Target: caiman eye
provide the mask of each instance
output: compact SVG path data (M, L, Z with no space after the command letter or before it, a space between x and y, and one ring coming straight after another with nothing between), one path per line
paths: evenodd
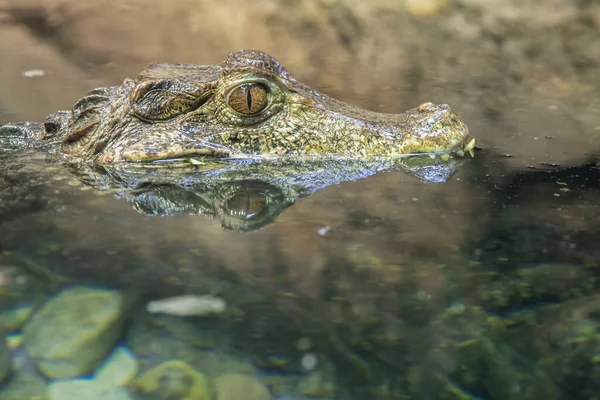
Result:
M246 192L242 191L229 198L224 204L224 211L231 217L239 219L243 221L259 214L267 208L267 199L265 194L261 192L256 192L249 190Z
M151 82L136 88L132 94L131 99L131 105L133 110L140 118L151 121L166 120L195 109L201 104L201 100L197 94L188 88L173 82L164 80L157 82Z
M228 97L228 104L233 110L241 114L250 115L256 114L264 110L268 104L268 90L263 84L257 83L250 83L248 84L244 84L237 87L231 91Z

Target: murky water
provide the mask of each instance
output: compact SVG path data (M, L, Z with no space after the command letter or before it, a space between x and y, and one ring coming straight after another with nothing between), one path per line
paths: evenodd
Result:
M582 89L585 103L575 89L552 81L563 92L525 85L527 74L516 66L494 81L478 82L478 75L466 75L462 85L434 74L425 84L418 76L397 88L395 102L382 104L378 98L356 97L356 87L336 88L336 97L376 110L389 111L417 105L420 101L449 102L463 115L480 147L475 156L429 166L404 165L398 169L377 161L351 170L329 163L294 166L286 180L265 176L259 166L247 165L208 175L190 167L177 184L164 184L163 169L73 171L35 151L0 154L0 324L8 338L0 347L0 399L27 399L46 394L52 399L72 398L67 393L113 399L431 399L594 399L600 388L600 246L600 170L598 164L598 95ZM0 122L41 112L22 106L0 113ZM61 91L51 74L34 78L20 76L28 89L32 79L42 79L50 94ZM49 96L49 107L68 101L65 96ZM514 79L517 70L524 80Z

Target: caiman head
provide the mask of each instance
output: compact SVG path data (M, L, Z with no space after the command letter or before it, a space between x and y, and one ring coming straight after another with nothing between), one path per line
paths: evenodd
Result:
M288 154L297 155L389 156L417 153L445 154L470 150L473 145L464 121L446 105L423 104L402 114L383 114L365 110L330 98L297 81L278 61L263 52L242 50L230 55L221 65L203 66L188 64L154 64L149 66L134 80L128 79L120 86L95 89L76 103L71 112L52 114L45 123L45 137L60 140L62 152L72 160L92 160L99 164L179 159L194 156L238 157Z

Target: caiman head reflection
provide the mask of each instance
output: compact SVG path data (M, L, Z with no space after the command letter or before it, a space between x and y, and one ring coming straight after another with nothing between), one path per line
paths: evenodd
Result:
M287 158L268 160L222 160L196 165L180 166L176 168L151 168L141 165L136 168L114 165L89 170L84 175L80 167L72 171L87 184L101 190L108 190L127 200L137 212L152 216L185 215L199 215L219 219L225 229L241 231L253 231L275 221L280 214L297 200L308 196L319 190L329 186L364 178L382 172L401 171L426 183L444 182L449 179L466 159L454 158L446 161L427 156L394 159L356 159L319 157L309 159Z

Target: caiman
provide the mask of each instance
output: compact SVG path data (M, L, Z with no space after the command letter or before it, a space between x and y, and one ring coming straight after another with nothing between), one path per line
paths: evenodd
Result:
M300 83L274 58L262 52L242 50L231 54L221 65L153 64L144 69L135 80L126 79L122 85L94 89L76 103L71 111L60 111L50 114L44 123L20 122L0 126L0 170L12 171L10 179L0 176L0 196L4 188L11 194L0 200L7 211L10 198L20 207L28 192L27 186L45 182L63 174L54 161L60 160L70 174L88 186L110 191L125 199L139 212L150 215L197 214L219 217L226 228L246 231L256 229L271 221L296 200L331 185L367 177L380 172L402 170L426 182L445 182L463 161L464 151L472 152L474 143L464 122L446 105L423 104L402 114L385 114L368 111L338 101L319 93ZM15 176L20 176L20 187L15 188ZM23 195L15 196L16 188Z
M338 101L316 91L298 81L273 57L261 51L241 50L230 54L226 60L218 65L170 64L159 63L148 66L134 79L125 79L122 85L94 89L76 103L70 111L60 111L50 114L44 123L20 122L0 126L0 150L39 147L55 150L70 163L91 162L98 166L125 162L143 163L199 157L237 158L287 155L365 157L393 156L422 153L446 157L472 150L474 142L469 136L466 124L449 106L426 103L400 114L386 114L369 111Z

